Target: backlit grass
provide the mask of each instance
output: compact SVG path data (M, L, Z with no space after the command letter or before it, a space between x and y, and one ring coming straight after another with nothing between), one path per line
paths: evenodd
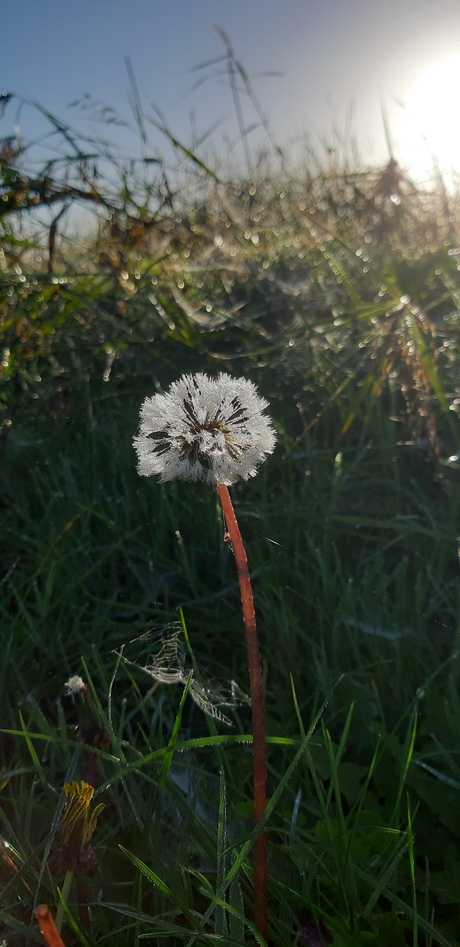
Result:
M1 237L0 311L3 329L2 407L1 748L1 934L9 944L38 940L33 906L45 902L55 914L66 875L54 844L64 805L64 783L91 780L103 808L92 841L94 864L69 890L62 929L64 944L243 944L253 941L250 711L237 578L215 494L200 484L147 482L137 476L132 442L141 401L185 371L225 371L252 379L269 402L279 437L276 452L255 479L232 490L249 557L263 658L268 718L269 925L273 944L398 945L458 944L460 786L458 681L459 345L456 194L416 191L391 162L385 170L285 170L266 159L253 174L226 175L197 152L183 153L175 173L143 167L143 176L105 153L93 201L106 209L94 238L77 247L48 229L58 210L96 187L83 160L88 141L72 138L82 161L53 166L44 191L21 150L2 158L4 204ZM31 207L52 207L46 239L23 241L20 224ZM92 713L86 719L63 685L80 674L91 694ZM160 650L171 641L184 683L168 684Z

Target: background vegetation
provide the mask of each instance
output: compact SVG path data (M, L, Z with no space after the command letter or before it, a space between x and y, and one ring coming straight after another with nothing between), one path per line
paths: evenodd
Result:
M232 489L253 573L268 700L269 761L270 923L274 945L451 945L460 943L460 769L458 524L459 500L459 199L439 182L429 190L414 187L391 158L384 169L357 169L334 151L322 165L308 150L296 164L271 145L253 154L242 126L243 162L231 169L196 143L187 148L154 116L177 160L173 168L149 149L147 126L133 81L133 111L140 137L141 158L125 159L99 139L86 139L48 114L50 158L37 163L34 144L19 136L2 139L0 245L2 522L1 635L1 925L6 944L41 942L32 910L37 901L57 907L67 867L58 857L64 783L87 779L103 804L87 864L78 863L63 928L65 944L243 944L254 939L251 916L250 711L236 573L213 492L201 485L155 483L138 478L131 444L142 399L189 370L249 376L268 399L279 436L277 451L254 481ZM77 206L92 207L97 222L82 240L66 221ZM250 83L228 47L226 62L238 106ZM83 702L66 695L65 681L79 674L91 689ZM19 106L12 96L3 96L5 111Z

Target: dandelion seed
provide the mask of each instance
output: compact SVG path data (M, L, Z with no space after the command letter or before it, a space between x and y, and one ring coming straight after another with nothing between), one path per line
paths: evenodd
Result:
M80 676L75 675L75 676L70 677L64 686L66 688L66 692L65 696L71 696L74 700L75 697L80 695L84 692L88 691L88 686L85 684Z
M258 395L256 387L247 379L236 379L222 372L216 379L200 373L195 375L184 375L170 386L169 391L146 399L141 407L139 432L133 441L138 457L138 473L143 476L159 476L161 483L174 479L201 480L214 485L229 485L241 478L245 480L255 475L258 467L274 449L276 436L269 418L264 413L268 403Z
M64 686L66 688L65 696L70 697L75 705L78 719L77 738L92 746L101 748L108 745L109 739L102 719L89 687L77 674L68 679Z

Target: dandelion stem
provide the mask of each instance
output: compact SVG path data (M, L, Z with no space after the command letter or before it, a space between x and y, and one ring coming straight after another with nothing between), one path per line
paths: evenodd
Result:
M266 806L266 783L267 779L265 707L262 672L252 589L246 553L233 506L227 486L219 484L217 488L227 529L233 549L238 575L246 639L252 711L253 749L254 821L256 822L263 816ZM267 941L267 881L268 871L267 848L267 838L264 833L256 838L254 846L254 902L255 924L262 937Z
M81 924L89 930L90 928L90 920L87 895L82 881L78 874L77 876L77 893L79 905L79 916Z
M48 947L65 947L48 906L43 904L37 906L34 913L39 926L40 931Z

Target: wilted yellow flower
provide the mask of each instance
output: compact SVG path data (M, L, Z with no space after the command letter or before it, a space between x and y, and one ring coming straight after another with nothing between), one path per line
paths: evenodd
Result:
M79 783L75 782L64 785L67 801L56 836L55 858L61 870L89 869L93 867L96 861L94 853L89 843L95 830L98 816L104 807L102 802L92 808L91 803L95 788L83 781Z

